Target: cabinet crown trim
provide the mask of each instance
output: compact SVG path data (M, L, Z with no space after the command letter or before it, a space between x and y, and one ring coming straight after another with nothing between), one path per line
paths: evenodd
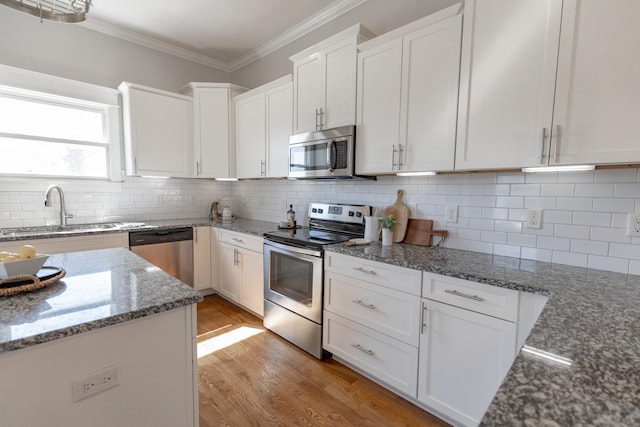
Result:
M265 84L238 95L233 98L235 102L238 102L251 97L258 94L264 93L275 88L282 86L292 81L292 73Z
M191 102L192 101L192 97L173 92L163 90L141 85L129 82L123 81L118 87L118 89L121 93L126 94L132 89L156 94L169 97L180 99Z
M358 37L359 35L360 40L357 40L356 43L376 37L375 33L371 32L359 23L322 41L294 55L289 58L292 62L296 62L306 58L334 44L352 37Z

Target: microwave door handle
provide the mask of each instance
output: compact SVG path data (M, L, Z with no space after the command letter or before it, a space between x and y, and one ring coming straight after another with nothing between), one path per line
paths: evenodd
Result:
M328 170L329 172L333 172L337 165L336 166L337 160L337 151L336 147L335 142L336 141L332 140L328 143L327 148L327 162Z

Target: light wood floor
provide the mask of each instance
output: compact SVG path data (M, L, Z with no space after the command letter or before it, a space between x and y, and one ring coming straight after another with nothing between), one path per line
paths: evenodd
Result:
M260 319L215 295L206 297L198 306L198 346L210 347L211 354L199 358L200 427L229 426L377 426L448 426L444 422L404 400L334 360L319 361L271 332L264 329ZM255 334L233 344L217 342L229 337L237 338Z

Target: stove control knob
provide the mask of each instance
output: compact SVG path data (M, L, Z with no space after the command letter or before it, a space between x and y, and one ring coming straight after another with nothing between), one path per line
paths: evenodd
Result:
M356 217L358 218L362 217L362 212L356 212Z
M322 214L323 213L323 209L321 208L319 208L318 211L319 214Z
M318 209L316 208L312 208L312 213L317 213L318 211Z
M354 212L353 211L349 211L348 214L349 217L353 217L354 216Z

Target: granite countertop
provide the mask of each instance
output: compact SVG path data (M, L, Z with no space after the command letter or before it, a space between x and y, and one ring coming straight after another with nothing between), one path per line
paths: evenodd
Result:
M279 224L269 222L236 218L229 220L213 221L207 218L192 218L188 219L156 220L133 222L121 222L102 224L89 224L74 224L64 227L58 226L26 227L2 230L0 234L0 241L15 241L66 237L73 236L87 236L112 233L170 229L174 228L208 226L261 236L266 232L276 230Z
M569 359L570 367L520 352L482 420L482 425L493 426L519 425L571 426L575 425L640 426L640 277L602 271L443 248L430 248L406 244L395 244L388 248L377 243L361 246L330 245L325 250L362 258L548 296L549 300L524 345Z
M66 276L57 283L37 291L0 297L0 353L16 350L111 325L196 303L202 300L201 294L124 248L79 252L51 255L45 265L60 267L66 270Z

